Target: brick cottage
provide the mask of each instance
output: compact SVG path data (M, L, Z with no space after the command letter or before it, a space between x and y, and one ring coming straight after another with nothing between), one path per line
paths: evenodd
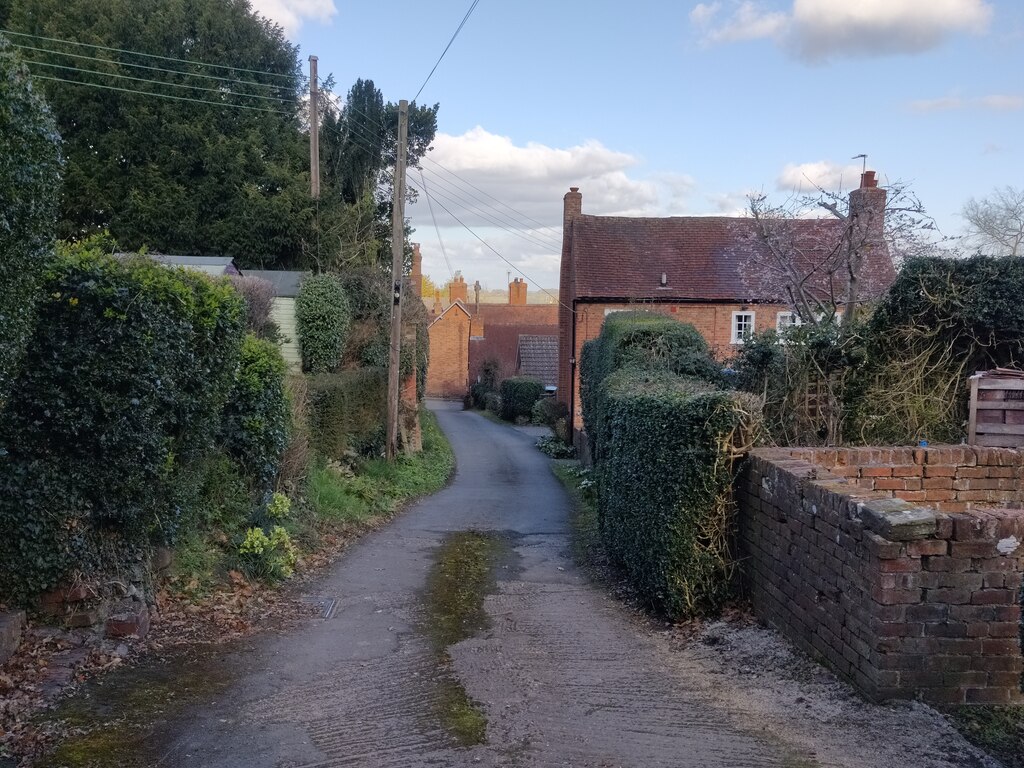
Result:
M584 343L598 335L604 319L610 312L641 309L663 313L696 326L722 361L732 357L746 335L799 322L775 255L752 218L718 217L685 217L651 218L583 215L580 190L574 187L564 196L563 243L560 276L558 396L570 410L575 434L581 429L578 362ZM859 255L861 260L859 300L869 301L883 294L896 276L883 236L886 191L878 187L874 172L864 172L859 188L850 193L848 223L832 218L779 221L780 234L789 238L795 271L807 276L816 295L824 300L845 296L848 279L836 259L846 226L863 227Z

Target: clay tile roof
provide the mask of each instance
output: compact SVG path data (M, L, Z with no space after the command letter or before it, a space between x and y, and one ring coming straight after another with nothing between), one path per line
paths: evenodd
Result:
M553 335L530 335L524 334L519 336L517 367L519 375L534 377L547 387L557 385L558 371L558 337Z
M778 272L770 267L772 255L756 232L754 219L729 217L679 217L659 218L613 217L584 215L573 220L571 238L577 299L632 299L772 302L783 298ZM827 219L787 220L793 241L798 243L808 262L817 263L837 240L839 221ZM862 274L861 297L869 298L882 294L896 276L886 248L874 251ZM844 287L835 284L836 279L823 276L815 281L818 290L842 297ZM661 274L667 275L667 287L661 287Z

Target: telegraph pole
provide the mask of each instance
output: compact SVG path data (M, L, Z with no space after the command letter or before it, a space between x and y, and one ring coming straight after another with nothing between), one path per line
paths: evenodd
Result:
M392 243L392 260L393 298L391 318L390 349L387 398L387 434L386 455L389 460L395 459L398 448L398 436L401 330L402 281L404 268L404 208L406 151L408 113L408 100L401 100L399 104L398 147L394 177Z
M309 58L310 81L309 90L310 103L309 107L310 123L310 161L311 195L312 199L318 199L320 195L319 132L319 99L317 69L318 57L312 54Z

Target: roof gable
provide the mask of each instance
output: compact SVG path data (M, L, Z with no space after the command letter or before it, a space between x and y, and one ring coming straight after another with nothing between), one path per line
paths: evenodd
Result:
M467 307L463 304L461 300L457 300L452 303L446 308L429 324L432 325L438 322L447 316L452 310L457 309L464 313L467 319L471 319L471 315Z

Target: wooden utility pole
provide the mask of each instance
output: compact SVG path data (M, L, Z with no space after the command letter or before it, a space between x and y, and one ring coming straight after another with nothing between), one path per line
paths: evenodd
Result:
M317 67L318 57L311 54L309 58L310 80L309 90L310 156L311 194L312 199L318 199L320 195L319 130L319 100Z
M386 456L390 460L397 456L398 444L399 400L401 333L402 286L404 267L404 208L406 151L408 113L408 100L401 100L399 104L398 147L394 177L392 243L392 258L393 300L391 318L390 349L387 398L387 435Z

